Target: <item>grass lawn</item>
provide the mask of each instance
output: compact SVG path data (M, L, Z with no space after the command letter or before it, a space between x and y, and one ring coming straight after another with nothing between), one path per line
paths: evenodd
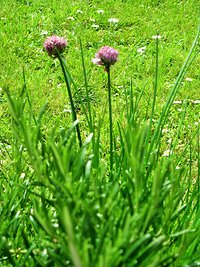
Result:
M1 118L0 157L0 266L97 266L101 267L122 266L200 266L200 209L200 154L199 143L200 103L199 86L200 82L199 67L200 63L199 50L199 0L157 0L135 1L131 0L103 1L91 1L1 0L0 7L0 71L0 114ZM67 50L63 53L67 63L62 71L61 65L63 59L49 57L43 46L46 38L53 35L62 36L67 40ZM102 66L96 66L92 61L99 49L104 45L112 47L119 52L118 61L106 72ZM73 109L69 98L67 88L71 91L77 117L80 121L72 121ZM80 147L76 136L77 126L80 130L82 142Z

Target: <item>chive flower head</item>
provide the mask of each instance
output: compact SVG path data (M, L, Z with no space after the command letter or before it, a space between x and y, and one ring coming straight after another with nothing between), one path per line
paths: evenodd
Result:
M44 47L49 56L58 57L58 53L62 54L65 49L67 45L67 40L62 37L59 37L55 35L54 35L47 38L44 43Z
M107 71L110 66L115 64L116 63L118 59L118 54L120 53L113 48L108 46L104 46L96 53L95 58L92 59L92 62L97 65L101 66L105 66L105 70Z

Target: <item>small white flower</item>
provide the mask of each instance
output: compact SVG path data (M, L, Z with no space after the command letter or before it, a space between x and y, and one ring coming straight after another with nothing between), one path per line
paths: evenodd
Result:
M95 19L94 18L90 18L91 23L92 22L95 22Z
M45 248L42 252L42 256L46 256L47 254L47 249Z
M186 77L185 80L189 82L192 82L194 80L192 78Z
M81 10L76 10L77 13L83 14L83 11Z
M177 165L175 168L177 170L181 169L179 168L181 167Z
M51 225L55 228L58 228L59 226L59 224L57 223L55 223Z
M99 28L99 25L95 24L91 24L93 25L91 27L96 29Z
M138 49L137 50L138 53L143 54L145 52L146 48L146 46L144 46Z
M25 175L25 173L21 173L20 177L21 179L25 178L26 173Z
M48 35L48 31L42 30L41 33L42 36Z
M75 20L74 17L70 16L66 19L73 21Z
M162 133L166 133L170 131L167 129L162 129Z
M172 142L172 138L169 138L167 141L168 144L171 144Z
M155 35L151 37L153 38L151 39L161 39L161 35Z
M69 109L65 109L64 108L63 113L70 113L73 112Z
M98 216L96 217L102 218L104 216L100 213L95 214Z
M162 156L165 157L169 157L172 153L172 151L171 150L168 150L164 151L164 152Z
M96 11L98 12L96 13L103 14L104 12L104 10L100 9Z
M108 22L113 23L114 23L114 24L119 22L119 19L114 18L110 18L109 20L108 18Z
M200 100L195 100L191 102L194 104L200 104Z
M182 101L178 100L176 101L174 101L173 104L182 104Z

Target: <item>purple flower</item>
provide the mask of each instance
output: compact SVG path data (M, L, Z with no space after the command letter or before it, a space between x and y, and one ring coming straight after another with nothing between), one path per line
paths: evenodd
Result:
M44 47L47 52L49 56L52 56L57 57L58 55L58 51L61 54L65 49L67 45L67 41L62 37L55 36L51 36L47 38L44 43Z
M104 46L98 51L100 52L96 53L96 57L92 59L92 62L97 65L102 66L102 65L105 66L105 70L107 71L109 66L113 65L117 62L118 58L118 54L120 54L113 48L108 46Z

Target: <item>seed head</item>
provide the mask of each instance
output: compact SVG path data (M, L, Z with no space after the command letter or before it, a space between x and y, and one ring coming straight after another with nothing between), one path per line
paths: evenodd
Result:
M44 47L50 57L51 56L58 57L58 51L61 55L65 49L67 45L67 41L62 37L59 37L55 35L53 36L51 36L46 39L44 43Z

